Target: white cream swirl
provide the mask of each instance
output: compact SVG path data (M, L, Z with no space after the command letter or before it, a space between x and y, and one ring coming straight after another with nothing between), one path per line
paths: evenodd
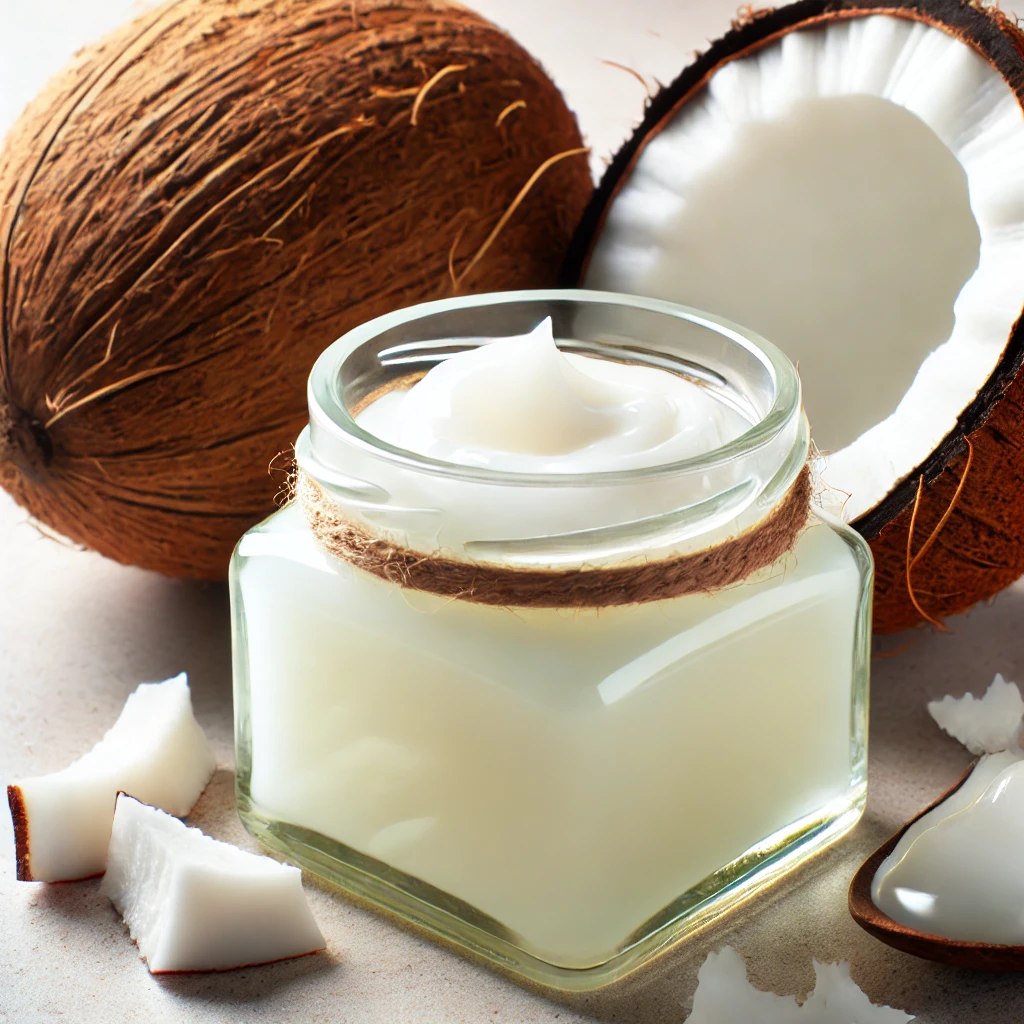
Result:
M358 417L359 425L384 441L414 453L457 464L524 473L586 473L649 467L705 454L736 438L751 426L743 416L698 383L664 370L560 352L555 344L550 317L527 335L499 339L456 355L437 365L411 389L384 394Z

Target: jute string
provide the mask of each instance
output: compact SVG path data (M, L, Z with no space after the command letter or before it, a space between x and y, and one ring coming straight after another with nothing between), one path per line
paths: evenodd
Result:
M345 517L344 512L313 479L300 471L295 482L296 497L319 543L331 554L376 577L404 588L427 592L445 598L501 607L586 609L643 603L698 593L712 592L741 581L772 563L792 547L807 520L811 497L810 470L805 467L779 505L762 521L742 533L709 548L661 560L605 568L527 569L454 558L441 552L427 553L403 547Z

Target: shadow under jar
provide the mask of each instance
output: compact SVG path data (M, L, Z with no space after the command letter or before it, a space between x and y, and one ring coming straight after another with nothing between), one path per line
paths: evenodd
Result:
M262 841L321 876L516 973L560 989L585 990L614 981L851 828L864 806L871 569L867 545L848 527L802 505L792 547L739 582L668 598L591 607L499 607L413 589L356 568L321 544L297 500L246 533L231 567L238 805L244 824ZM795 492L806 469L809 436L796 371L776 348L741 328L669 302L598 292L537 291L463 297L401 310L354 329L321 355L309 379L310 424L296 443L297 465L345 522L411 551L503 570L569 572L664 564L759 531ZM460 351L532 329L549 315L561 350L668 370L698 383L750 425L736 439L696 459L616 472L527 475L441 462L390 446L358 426L355 415L376 395Z

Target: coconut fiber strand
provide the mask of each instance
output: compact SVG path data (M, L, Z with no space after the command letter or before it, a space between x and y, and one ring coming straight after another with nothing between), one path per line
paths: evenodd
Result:
M37 520L117 560L175 575L223 578L235 539L274 507L267 463L294 440L305 420L305 381L315 357L341 333L376 315L418 301L463 292L552 285L591 187L576 121L538 64L505 34L463 7L413 0L181 0L156 8L77 55L16 122L0 155L0 482Z

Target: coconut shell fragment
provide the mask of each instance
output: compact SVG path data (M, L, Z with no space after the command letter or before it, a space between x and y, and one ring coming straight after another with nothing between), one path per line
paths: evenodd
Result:
M703 195L700 183L729 172L729 162L750 138L729 134L735 122L747 121L766 133L784 108L782 92L797 102L834 103L838 98L898 107L930 128L936 144L962 165L964 204L977 220L981 248L943 307L954 332L933 337L899 396L856 439L858 474L839 473L843 445L834 445L825 474L869 480L870 496L833 478L835 488L848 494L851 524L870 542L876 562L875 629L889 633L926 621L941 626L943 619L988 598L1024 574L1024 326L1024 255L1011 242L1024 228L1024 210L1016 191L1024 177L1024 37L1011 17L968 0L802 0L779 8L746 12L729 31L649 102L642 125L612 161L581 221L564 268L563 283L641 292L709 309L759 331L799 360L779 322L778 310L793 309L797 320L821 290L811 283L785 279L791 264L774 231L757 240L749 217L741 227L763 260L764 302L715 307L694 284L692 267L715 262L703 234L685 234ZM695 257L668 270L647 270L677 216L679 253L689 244ZM807 392L812 431L818 436L812 399L827 407L858 385L844 372L836 372L824 394ZM858 171L833 177L835 211L857 200ZM815 326L823 351L837 336L849 309L837 302L833 315ZM865 392L888 377L884 348L879 358L865 356ZM893 190L916 188L918 177L896 160L889 179ZM736 248L722 262L724 279L743 289ZM941 409L944 421L922 429L920 442L904 443L931 409ZM840 280L852 273L838 241L833 269ZM936 204L928 219L939 226L951 220L951 210ZM940 390L967 382L967 394L947 399ZM827 211L810 219L815 230L832 223ZM842 299L859 299L855 275ZM747 181L753 191L762 180L761 169ZM929 251L920 237L908 252ZM750 208L737 193L731 208ZM704 222L725 227L704 209ZM899 249L883 243L882 259ZM823 265L833 257L810 250ZM960 361L949 358L957 340Z
M504 33L464 7L430 0L181 0L157 7L78 54L16 121L0 154L0 485L48 527L109 557L172 575L211 579L225 577L230 550L243 531L274 509L268 462L291 443L305 422L305 381L315 357L342 332L391 309L456 293L552 285L592 185L577 123L541 67Z

